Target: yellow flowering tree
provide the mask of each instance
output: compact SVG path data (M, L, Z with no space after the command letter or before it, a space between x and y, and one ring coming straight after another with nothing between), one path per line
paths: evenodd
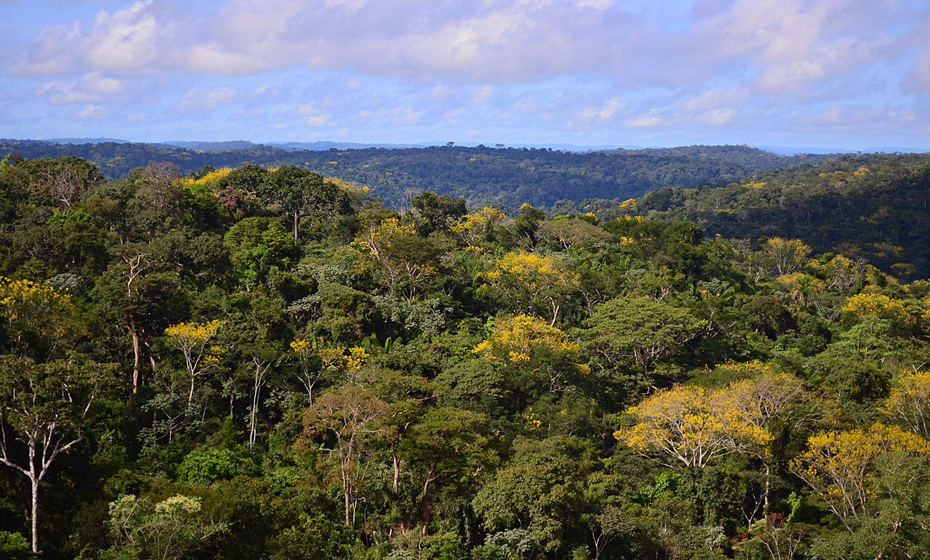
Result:
M841 310L861 320L871 316L890 321L894 324L909 324L914 322L914 318L910 315L905 304L902 300L878 293L865 292L849 297Z
M394 217L385 219L361 232L355 238L351 245L363 254L373 259L379 266L382 281L390 295L401 295L409 300L415 299L419 285L436 273L438 260L445 248L439 237L433 236L426 238L418 236L414 225L402 222Z
M667 460L688 467L702 468L715 459L741 448L745 437L755 438L752 443L765 445L772 437L766 432L752 429L749 425L730 425L724 414L713 406L715 400L713 392L698 386L676 386L656 393L626 411L634 420L631 426L618 429L613 435L617 440L644 454L661 458L665 465Z
M71 297L67 292L47 282L36 282L25 279L15 280L0 276L0 308L6 320L12 350L22 357L41 341L50 353L55 348L59 339L65 334L67 321L71 312Z
M570 374L585 374L591 372L586 364L575 364L579 348L576 342L569 339L565 333L539 317L521 314L496 321L489 337L474 348L474 353L506 368L513 372L517 378L514 388L519 402L534 378L544 373L549 392L557 392L562 390L565 378Z
M658 456L687 467L703 467L716 458L733 452L748 453L762 458L773 438L770 422L803 397L803 388L799 380L789 374L765 373L755 378L737 381L715 389L696 386L677 386L657 392L626 411L633 421L630 426L617 430L614 435L621 442L647 455Z
M466 214L462 220L450 227L450 231L458 237L469 246L477 246L489 238L497 227L503 224L507 218L506 214L499 209L491 207L484 207L482 210Z
M930 371L905 371L900 373L884 403L882 410L885 414L907 426L910 430L926 438L930 436Z
M233 170L231 167L222 167L224 168L214 169L208 172L199 178L187 177L180 179L181 185L185 187L200 186L205 186L213 188L217 187L221 181L227 177Z
M827 290L835 289L842 293L847 293L858 285L862 283L865 277L866 267L865 261L861 259L854 260L842 255L837 255L821 267L825 275L825 286Z
M765 240L762 246L762 252L773 272L779 276L795 272L804 264L807 257L812 252L812 248L799 239L785 239L778 237L774 237Z
M184 358L187 371L190 381L190 387L188 401L188 406L192 405L194 396L197 379L203 376L216 366L219 361L221 349L212 344L222 325L221 321L213 320L202 323L188 323L182 322L168 327L165 333L174 346L180 351Z
M297 338L289 344L298 360L299 366L298 379L307 391L310 404L313 405L313 392L316 385L326 373L342 371L349 373L360 371L370 356L368 351L360 347L353 347L347 348L322 346L315 341L302 338Z
M745 264L754 282L758 282L764 275L781 276L798 271L806 262L808 256L812 251L811 247L800 240L775 237L761 240L760 250L755 252L745 252L746 259Z
M473 352L489 359L517 364L528 362L539 352L575 352L579 349L577 344L569 340L564 332L538 317L522 314L495 322L491 336L474 348Z
M564 264L559 257L543 255L530 252L520 251L505 254L487 275L493 288L501 293L505 299L527 310L533 309L544 301L547 305L551 325L555 324L561 306L570 293L579 286L579 276Z
M849 528L849 520L861 518L866 512L866 505L870 496L869 485L869 475L876 458L884 454L899 452L920 456L930 456L930 442L913 433L897 427L877 423L867 430L861 429L822 432L809 437L808 450L794 458L789 464L789 470L805 482Z

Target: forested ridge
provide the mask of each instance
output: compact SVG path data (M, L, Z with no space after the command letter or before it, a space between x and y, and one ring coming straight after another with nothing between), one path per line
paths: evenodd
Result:
M925 278L930 276L930 228L928 222L930 199L930 156L913 154L840 155L815 165L805 165L762 172L750 178L724 186L708 186L686 189L658 189L627 205L624 211L657 218L694 220L712 233L755 242L761 238L776 236L804 239L818 252L835 251L854 258L861 258L901 278ZM597 211L601 207L610 215L616 215L618 206L615 201L586 201L576 206Z
M94 162L104 176L111 179L125 178L131 169L156 161L173 162L185 175L207 164L219 168L255 164L267 166L296 165L321 174L368 186L390 208L406 207L413 193L425 190L465 198L470 207L477 208L490 204L515 209L525 202L547 209L560 200L579 201L586 198L626 199L665 186L692 187L707 184L722 184L743 179L758 171L824 160L826 156L808 155L786 157L746 146L699 146L659 149L597 151L580 153L541 149L442 146L419 148L377 148L321 151L288 149L273 146L253 145L239 149L224 149L235 143L218 144L215 150L196 150L161 144L119 143L61 144L39 141L1 140L0 154L10 153L24 158L78 156Z
M547 214L529 201L510 210L423 190L407 193L401 213L358 184L291 165L199 168L182 174L173 163L147 163L112 181L80 157L4 159L0 172L0 557L20 559L350 559L383 560L640 559L904 559L930 556L930 287L915 257L912 269L874 266L865 251L836 252L840 235L862 248L858 231L830 230L828 244L817 237L816 222L858 202L876 183L910 195L903 231L915 220L928 171L919 157L891 156L879 167L844 158L831 173L811 166L738 179L728 187L660 191L632 200L597 200ZM801 236L776 235L744 223L719 236L687 215L722 231L713 197L739 201L731 211L786 220L791 183L803 186L797 200L833 200L830 210L813 208ZM469 152L437 147L454 160Z

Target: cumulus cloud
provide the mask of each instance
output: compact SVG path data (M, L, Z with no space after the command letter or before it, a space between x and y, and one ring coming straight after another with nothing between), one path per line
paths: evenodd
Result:
M926 7L919 2L879 2L869 0L737 0L732 7L698 19L693 32L694 43L700 47L696 52L715 58L743 59L751 62L757 69L756 86L764 93L802 92L809 83L823 80L872 62L896 46L901 27L906 25L909 16L927 14Z
M427 75L491 81L512 81L559 73L609 68L621 65L624 36L634 33L636 22L610 2L585 0L509 0L498 2L457 2L442 10L436 9L432 0L408 0L402 3L370 0L307 2L300 0L227 0L220 9L196 18L177 0L144 0L113 12L101 11L89 29L78 24L49 28L33 42L16 71L26 74L53 74L75 64L115 73L143 72L155 68L180 68L220 74L242 74L299 65L320 69L354 67L368 72L407 75Z
M136 1L86 0L103 8L93 18L68 21L85 10L42 15L51 24L27 40L11 46L6 71L44 104L81 106L86 118L112 118L116 115L205 115L224 108L223 116L264 114L293 124L295 135L309 128L363 134L374 126L393 131L407 127L454 127L458 130L545 130L579 135L596 131L607 137L618 131L682 130L691 133L766 127L799 131L852 130L838 121L863 112L881 112L907 132L921 131L922 100L930 90L930 51L925 38L930 25L930 5L924 0L692 0L661 8L612 0L434 0L289 0ZM856 108L857 114L841 113L839 108Z
M108 114L104 108L97 105L90 104L84 107L78 114L78 118L86 120L99 120L105 118Z
M178 105L178 109L184 112L195 112L199 111L212 110L224 105L228 105L235 100L238 94L236 91L229 87L215 88L204 88L194 87L187 91Z
M85 103L101 101L104 97L122 93L126 87L126 81L105 76L98 72L84 74L79 80L56 80L44 82L38 86L37 91L38 95L47 97L50 102L54 104Z

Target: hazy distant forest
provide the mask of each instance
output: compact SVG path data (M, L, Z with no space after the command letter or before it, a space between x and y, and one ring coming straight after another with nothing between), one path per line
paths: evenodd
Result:
M128 144L70 146L3 141L0 188L0 558L110 560L525 560L930 559L930 155L781 156L740 146L584 153L455 146L401 150L291 151L265 147L216 152Z

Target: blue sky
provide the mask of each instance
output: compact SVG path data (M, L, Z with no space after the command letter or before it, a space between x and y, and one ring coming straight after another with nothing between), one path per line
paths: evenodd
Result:
M5 55L0 63L0 137L36 138L108 136L140 141L201 140L406 142L563 143L582 145L667 145L727 143L860 149L887 146L930 149L930 2L923 0L331 0L0 0L0 45Z

